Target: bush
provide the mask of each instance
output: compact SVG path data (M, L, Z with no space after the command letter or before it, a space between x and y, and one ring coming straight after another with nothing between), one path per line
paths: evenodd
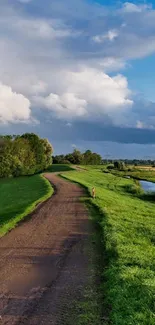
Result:
M131 184L125 185L125 190L129 193L137 195L141 195L143 192L143 190L138 182L138 184L134 183L136 184Z
M107 169L112 170L110 169L114 169L114 165L109 165L108 164Z
M125 171L126 169L125 163L121 161L115 161L114 164L114 168L121 171Z

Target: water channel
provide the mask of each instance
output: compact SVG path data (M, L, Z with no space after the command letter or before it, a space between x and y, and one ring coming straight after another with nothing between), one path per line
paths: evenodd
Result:
M141 180L139 180L139 184L140 183L142 187L145 192L155 192L155 183L153 182ZM130 176L126 176L126 178L130 179L131 177Z
M139 181L142 187L145 192L155 192L155 183L147 181Z

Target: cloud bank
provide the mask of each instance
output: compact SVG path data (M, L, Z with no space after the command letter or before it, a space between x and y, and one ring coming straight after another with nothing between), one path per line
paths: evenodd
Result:
M110 127L133 128L140 130L147 129L153 130L155 126L154 108L155 104L148 100L139 99L136 93L136 89L132 89L125 73L134 60L148 56L155 52L155 11L150 5L144 4L137 5L131 2L127 2L116 8L103 6L83 0L52 1L46 0L46 7L41 0L27 0L13 1L1 1L0 8L1 12L0 23L0 62L4 62L0 68L0 125L8 123L30 123L35 119L41 123L40 130L44 128L46 134L48 126L47 121L51 120L55 123L63 122L65 126L81 122L89 123L93 121L96 126L101 123Z

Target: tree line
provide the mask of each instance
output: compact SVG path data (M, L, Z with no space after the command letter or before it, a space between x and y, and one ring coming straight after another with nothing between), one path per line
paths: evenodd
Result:
M155 160L147 159L118 159L120 160L116 160L118 161L125 164L126 165L144 166L148 165L149 166L155 166ZM104 164L112 164L116 161L113 159L103 159L102 162Z
M13 177L24 175L32 175L40 172L46 169L51 165L52 161L52 154L53 150L51 145L47 139L43 139L35 134L31 133L26 133L22 135L12 135L0 136L0 177L8 177L15 176Z
M86 165L100 165L102 162L102 158L99 154L91 152L91 150L88 150L83 153L82 154L79 150L75 149L73 152L65 155L57 155L53 157L53 163L56 164L74 164L81 165L79 164Z

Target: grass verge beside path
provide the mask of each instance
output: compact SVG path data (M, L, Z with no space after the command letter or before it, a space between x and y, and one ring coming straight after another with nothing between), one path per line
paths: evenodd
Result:
M105 297L105 302L108 310L111 310L109 314L109 324L118 325L155 325L155 203L144 200L136 193L131 193L126 190L130 182L133 186L133 181L129 180L109 174L105 174L98 170L90 169L86 172L67 172L64 176L69 179L87 187L90 192L93 186L96 186L97 196L94 201L86 198L86 202L96 205L101 213L99 217L94 214L94 219L100 230L100 243L103 250L104 260L106 266L102 271L103 279L100 288Z
M0 237L7 233L10 230L15 227L17 223L34 210L37 204L44 201L50 197L53 193L53 189L48 180L41 175L35 175L28 177L24 177L5 179L0 179Z

